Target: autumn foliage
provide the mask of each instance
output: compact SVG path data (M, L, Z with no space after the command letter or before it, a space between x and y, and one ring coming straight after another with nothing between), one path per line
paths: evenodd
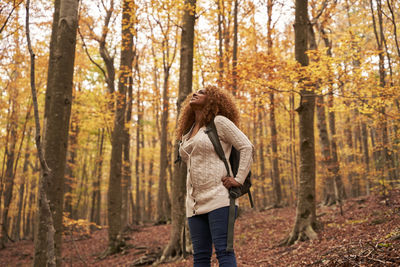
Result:
M309 23L307 49L308 66L301 66L295 57L294 1L238 1L232 0L196 1L195 11L183 1L164 0L134 1L95 0L79 2L79 24L76 40L72 98L65 172L63 177L64 241L77 236L91 240L105 235L112 219L109 199L121 197L121 229L136 229L127 236L135 240L137 227L150 224L167 224L171 222L171 187L174 171L175 136L179 82L181 33L184 10L195 14L195 22L192 89L197 90L212 85L223 87L233 93L241 113L241 127L257 149L252 169L255 210L250 211L247 199L241 200L241 208L250 214L248 226L243 218L239 221L236 245L240 254L249 243L263 251L274 246L271 242L263 249L260 237L270 233L277 245L285 237L262 227L265 218L289 225L278 218L294 218L293 210L297 203L300 172L299 106L304 92L312 92L316 98L314 132L316 170L315 202L326 215L316 219L326 226L318 229L319 237L332 247L323 253L341 255L346 252L326 240L333 237L333 229L349 231L348 226L370 232L368 226L383 216L388 222L398 215L398 206L388 209L386 215L358 214L359 203L371 199L390 202L399 184L400 92L400 2L375 0L308 1ZM0 192L1 248L13 247L14 240L33 240L38 212L40 165L35 145L35 126L30 89L30 59L25 36L25 0L4 0L0 5ZM31 3L30 21L32 48L36 56L36 84L41 124L45 125L46 94L50 47L54 2L39 0ZM380 258L378 252L398 246L387 237L399 229L392 228L378 236L357 235L364 242L357 249L354 242L342 242L348 248L346 262L353 264L356 258L368 263L398 262L398 254ZM111 162L117 112L125 120L118 126L121 139L121 165ZM292 253L309 253L311 245L298 245L294 248L275 249L276 254L288 261L293 260ZM264 252L268 259L258 259L249 266L274 265L272 253ZM109 193L115 180L110 178L116 168L121 172L117 193ZM311 258L320 264L346 264L344 259ZM160 237L160 252L168 240ZM379 209L379 205L372 201L367 204ZM162 225L159 230L168 233L167 226ZM288 235L291 227L286 227L283 231Z

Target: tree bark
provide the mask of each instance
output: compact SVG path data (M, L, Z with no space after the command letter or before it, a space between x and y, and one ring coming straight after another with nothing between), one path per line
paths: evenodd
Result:
M266 185L266 178L267 176L265 164L264 149L264 138L265 134L263 124L262 122L264 121L262 109L263 111L264 109L261 104L258 104L258 118L257 120L258 134L260 138L259 149L260 174L260 178L263 182L261 186L262 202L260 200L260 203L262 203L262 207L266 207L268 203L267 202L267 197L265 185Z
M281 243L290 245L297 241L303 240L307 238L312 239L318 238L315 230L317 225L316 214L315 191L315 159L314 136L314 115L315 95L312 89L305 86L304 83L308 78L304 75L303 78L299 81L302 87L300 105L297 109L299 116L300 150L300 179L298 191L298 200L296 212L296 220L292 231L288 237ZM306 53L308 42L308 13L307 0L296 0L295 15L295 56L297 61L303 67L308 66L308 57Z
M170 240L167 246L164 250L160 261L164 261L166 258L175 257L179 257L185 253L186 253L185 243L183 241L183 232L185 216L186 175L186 165L182 163L175 166L172 181L171 191L172 201L172 210L171 235ZM184 10L182 22L183 21L181 37L180 60L179 87L177 106L178 113L177 118L179 117L181 106L187 95L191 93L192 89L193 67L194 35L196 0L185 0L185 6L188 7ZM177 155L179 144L176 140L174 148L175 153L173 158L177 158Z
M334 184L332 173L328 171L331 165L331 153L330 144L327 127L325 107L324 99L322 95L318 95L317 98L317 124L319 131L319 141L321 148L323 158L322 158L321 162L324 168L324 175L323 179L324 183L323 200L324 205L328 206L333 205L336 201L335 197Z
M26 177L28 177L28 171L30 152L29 147L29 143L31 136L31 128L29 128L27 138L25 150L24 161L23 165L21 181L20 186L18 190L18 206L17 204L18 209L16 221L16 225L13 237L14 240L20 240L21 226L21 221L23 221L22 211L23 209L24 201L25 197L24 196L26 184ZM27 115L27 120L29 117L29 115ZM22 227L23 229L23 224Z
M67 161L65 177L65 193L64 195L65 199L64 210L68 213L70 218L73 218L73 208L72 204L74 191L77 181L76 182L75 170L77 153L78 141L79 130L78 119L77 114L72 114L70 129L69 141L68 143L69 149L67 157Z
M169 220L170 216L170 203L168 195L166 183L167 181L167 169L168 165L167 150L167 141L168 119L169 103L168 90L169 68L164 74L163 97L162 111L161 120L161 138L160 161L159 186L157 202L157 218L156 220L157 224L165 224Z
M132 173L131 173L130 150L130 131L128 127L125 127L124 132L124 137L123 154L124 160L123 167L122 198L123 196L122 203L122 225L123 229L128 226L129 222L129 193L131 190L131 179ZM132 85L132 76L128 78L129 82L128 89L127 95L128 93L128 98L126 110L126 125L129 125L131 123L132 113L132 102L133 98ZM130 48L131 51L133 48L133 42Z
M9 119L9 139L7 144L6 155L6 161L5 180L3 196L3 204L4 206L2 211L1 234L0 249L4 248L9 238L9 230L8 219L9 210L11 202L13 189L14 185L14 176L15 152L17 140L18 111L17 99L18 95L18 91L16 87L9 89L11 90L10 94L11 112Z
M235 97L236 96L238 88L237 81L237 69L238 47L238 4L239 6L238 0L234 0L234 11L233 18L234 16L233 35L233 40L232 61L232 93Z
M56 29L57 41L51 43L50 51L54 51L54 54L50 53L50 64L54 67L49 71L48 84L47 88L50 97L45 100L48 106L47 114L45 114L45 140L44 149L45 159L51 170L51 181L47 184L43 185L45 190L48 194L55 228L55 249L57 257L56 265L61 266L61 248L63 225L62 227L63 207L64 181L64 176L69 123L72 99L72 91L76 38L76 34L78 22L78 0L61 0L59 4L59 20L57 15L58 5L58 1L55 2L55 13L53 23L57 24ZM36 239L38 243L35 247L35 266L44 266L46 261L43 248L47 246L45 238L39 234L46 232L46 226L41 223L39 223L38 235ZM43 209L39 209L39 222L45 220L44 216L48 216Z
M141 146L140 142L141 134L141 126L142 128L141 122L143 118L143 114L141 112L141 104L140 100L141 98L140 89L138 89L137 92L137 108L138 114L137 118L136 135L136 148L135 169L135 176L136 180L135 187L136 194L135 199L135 212L134 217L136 222L139 223L140 220L141 222L141 213L140 206L141 206L139 194L140 182L140 175L141 177L140 169L139 164L140 166L141 150Z
M113 254L119 252L124 243L122 236L121 211L122 200L121 191L122 165L122 156L124 139L125 123L126 101L126 94L129 78L132 74L132 62L133 58L132 47L133 35L132 37L133 21L134 17L132 15L135 7L134 0L124 0L122 4L122 14L121 33L122 39L121 52L120 73L118 85L118 92L116 95L116 101L114 122L114 126L111 144L112 144L108 196L108 222L109 226L108 233L108 250L105 254Z
M269 95L270 103L270 107L269 111L270 119L271 142L272 156L272 176L273 198L273 207L280 207L282 204L282 191L281 186L279 166L278 157L278 152L277 131L275 115L275 95L273 91L270 91ZM267 53L269 57L272 57L272 47L273 49L272 34L273 29L272 20L272 13L274 4L274 0L268 0L267 5L267 11L268 15L267 22Z
M100 191L101 185L102 172L103 160L103 155L104 133L104 127L103 129L99 129L98 134L98 146L97 148L98 154L96 159L94 175L93 180L93 186L92 201L91 208L90 221L96 223L97 225L101 225L100 218L101 196L101 189Z
M295 117L294 98L294 94L292 93L289 98L290 112L290 149L291 171L292 178L295 189L295 196L292 198L296 201L297 200L298 184L298 176L297 159L297 155L295 143L296 143L296 134L295 127L296 129L295 121Z
M223 39L223 31L222 27L223 21L223 10L224 0L216 0L217 4L217 8L218 12L217 16L218 20L217 22L218 28L218 78L217 82L219 87L223 86L222 85L223 80L224 76L224 66Z

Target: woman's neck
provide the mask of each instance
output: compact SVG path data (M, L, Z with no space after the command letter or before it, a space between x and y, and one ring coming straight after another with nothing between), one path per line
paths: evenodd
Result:
M197 125L201 126L203 120L203 116L204 116L201 110L195 110L195 125Z

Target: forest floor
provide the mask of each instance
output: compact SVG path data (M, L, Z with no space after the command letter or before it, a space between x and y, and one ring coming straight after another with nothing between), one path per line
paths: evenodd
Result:
M400 190L394 190L386 198L375 195L346 200L343 206L343 217L337 207L328 207L318 206L317 213L318 219L322 227L318 232L318 240L300 242L287 248L277 246L290 232L294 222L295 208L291 207L261 211L248 210L241 213L235 226L235 250L239 266L388 266L400 266ZM168 241L170 230L170 224L159 226L138 226L127 233L127 247L122 253L106 257L99 261L98 256L105 250L107 242L107 229L96 230L89 235L65 235L63 246L63 256L64 266L133 266L132 263L146 254L159 253ZM0 251L0 266L30 266L33 258L33 241L20 241L11 243L4 249ZM177 267L193 266L192 255L184 259L159 266ZM212 266L218 266L215 254L212 259Z

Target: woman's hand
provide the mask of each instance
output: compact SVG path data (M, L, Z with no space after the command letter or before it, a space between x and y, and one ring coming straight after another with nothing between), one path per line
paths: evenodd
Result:
M238 187L242 185L238 182L232 177L224 177L220 180L222 181L224 186L228 189L230 189L232 187Z

